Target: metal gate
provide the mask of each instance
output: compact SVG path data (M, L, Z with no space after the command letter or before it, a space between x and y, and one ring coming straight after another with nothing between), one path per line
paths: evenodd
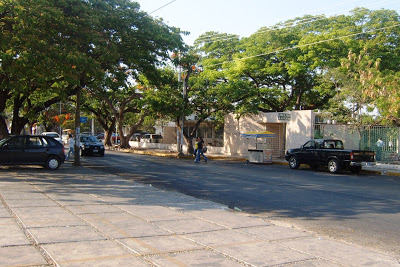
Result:
M284 129L284 125L283 123L277 124L279 123L267 123L265 129L276 134L276 137L272 138L270 138L270 149L272 149L272 157L275 158L280 158L284 157Z
M377 161L387 161L385 162L399 161L399 127L379 126L373 126L371 127L365 127L361 132L360 145L360 149L365 150L372 150L376 152ZM380 138L383 142L382 147L377 143Z

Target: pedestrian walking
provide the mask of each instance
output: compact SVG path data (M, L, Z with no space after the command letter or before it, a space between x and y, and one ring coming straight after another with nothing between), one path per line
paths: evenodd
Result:
M69 156L70 158L71 152L74 156L74 150L75 142L73 136L70 134L69 134L67 143L69 147L69 150L67 156L65 160L68 160Z
M204 156L203 157L206 163L208 160L208 159L204 154L203 150L204 146L204 141L201 137L197 137L196 140L196 158L194 162L197 163L201 162L200 161L200 156Z

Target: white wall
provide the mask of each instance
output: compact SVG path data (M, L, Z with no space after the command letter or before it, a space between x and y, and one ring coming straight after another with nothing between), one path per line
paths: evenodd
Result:
M285 149L292 148L300 146L313 137L314 127L313 129L314 113L310 110L306 110L304 111L297 111L285 112L286 114L290 114L290 119L285 121L279 119L279 112L269 113L261 113L254 115L245 116L238 119L235 114L230 114L225 116L224 135L225 146L224 147L225 153L229 155L247 155L249 142L246 138L240 137L240 134L248 131L265 131L267 123L273 123L286 124L286 133L282 133L286 145Z
M299 147L305 143L309 140L313 138L314 130L314 124L313 126L314 119L314 115L313 111L309 110L303 111L291 111L291 120L287 123L286 130L286 150L292 148Z
M321 127L321 135L322 133L324 139L339 139L343 141L345 149L352 149L357 150L361 147L359 146L360 138L360 133L350 125L346 125L340 124L342 125L332 124L322 124Z
M178 144L174 144L154 143L141 142L133 141L129 141L130 146L133 148L141 148L156 149L172 151L176 151L178 154L177 145ZM224 154L224 148L222 147L217 147L207 146L207 153L216 154ZM183 145L183 151L186 152L187 150L187 145Z

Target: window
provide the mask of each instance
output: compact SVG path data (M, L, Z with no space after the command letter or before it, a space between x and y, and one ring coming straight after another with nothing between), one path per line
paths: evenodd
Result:
M27 145L30 147L42 147L43 145L40 138L36 137L28 137L28 141Z
M314 148L314 141L312 140L313 141L309 141L305 144L304 144L303 148L307 149Z
M9 139L7 146L9 149L13 149L22 148L24 147L24 143L25 139L24 141L25 138L21 137L16 137Z

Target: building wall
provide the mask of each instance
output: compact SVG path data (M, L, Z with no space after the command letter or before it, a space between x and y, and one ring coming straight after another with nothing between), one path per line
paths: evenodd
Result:
M313 111L309 110L303 111L291 111L291 120L287 123L286 134L286 150L292 148L299 147L305 143L309 140L314 138L314 120L315 116Z
M356 150L360 149L360 135L359 131L354 129L351 125L337 124L321 124L316 126L319 127L322 138L327 139L331 138L334 139L338 139L342 140L346 149L352 149Z
M247 138L240 137L240 133L244 133L250 131L264 131L270 129L272 125L276 125L278 137L274 142L282 142L277 144L281 152L281 153L289 148L299 147L300 146L313 137L314 128L313 124L314 118L314 113L310 109L305 111L294 111L282 113L260 113L256 115L251 115L237 118L235 114L230 114L225 116L224 135L225 146L224 147L224 152L229 155L247 155L249 146L253 145L254 141ZM287 118L282 118L281 114L287 114Z
M163 127L163 131L162 133L163 139L163 143L168 144L176 144L177 142L177 132L176 127L166 126L167 127Z

